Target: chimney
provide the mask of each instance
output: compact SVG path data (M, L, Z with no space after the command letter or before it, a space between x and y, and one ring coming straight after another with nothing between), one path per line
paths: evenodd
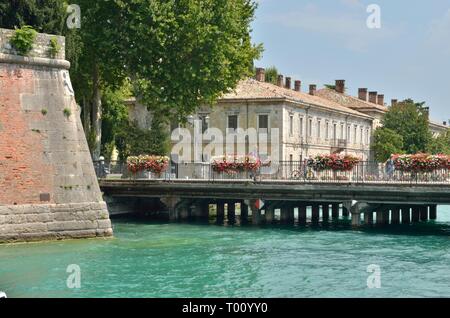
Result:
M317 85L313 84L312 83L309 87L309 94L313 96L315 95L317 87Z
M290 89L291 89L291 77L286 77L285 82L285 88Z
M397 99L392 99L391 102L391 106L393 106L397 105L398 101Z
M256 71L256 80L260 82L265 82L265 69L263 68L257 68Z
M335 88L336 92L343 94L345 93L345 80L336 80L335 83Z
M294 90L298 92L301 92L301 82L300 80L296 80L294 86Z
M424 107L424 112L427 118L428 117L429 119L430 109L429 107Z
M367 99L368 89L366 88L359 88L358 93L359 98L360 100L367 101Z
M277 82L277 86L282 87L283 87L283 82L284 76L282 75L278 75Z
M376 104L377 104L377 98L378 94L375 90L375 92L369 92L369 102Z
M447 126L447 122L445 121L443 121L443 125L446 126Z
M379 94L377 98L378 98L378 104L382 106L384 106L384 94Z

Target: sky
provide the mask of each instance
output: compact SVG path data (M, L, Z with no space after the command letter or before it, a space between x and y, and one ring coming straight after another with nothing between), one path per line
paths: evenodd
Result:
M302 80L302 90L306 92L309 84L334 84L335 79L345 79L349 94L356 96L359 86L385 95L385 102L390 104L391 99L402 100L409 97L417 101L425 101L430 108L431 118L437 122L448 121L450 117L450 0L381 0L377 1L353 0L257 0L259 4L253 24L252 38L254 43L264 43L264 52L262 58L254 63L256 67L276 66L281 74ZM367 7L373 3L379 6L380 28L368 28L367 21L374 11L367 12Z

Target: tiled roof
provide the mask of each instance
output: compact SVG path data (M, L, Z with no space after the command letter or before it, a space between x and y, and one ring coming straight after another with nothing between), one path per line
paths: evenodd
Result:
M388 111L387 107L366 101L360 100L359 98L344 94L339 93L332 89L324 88L317 91L316 95L321 97L335 102L346 107L356 110L359 109L372 109L381 111L386 112Z
M244 99L288 99L297 102L301 102L318 106L332 110L370 118L371 117L362 113L339 104L331 100L325 99L318 96L314 96L282 87L269 83L256 81L255 79L247 79L241 81L233 91L223 95L221 99L223 100Z

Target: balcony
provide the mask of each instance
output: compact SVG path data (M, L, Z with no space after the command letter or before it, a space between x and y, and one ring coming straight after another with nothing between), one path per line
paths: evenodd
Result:
M345 139L333 139L331 140L330 141L331 145L331 149L333 153L337 153L342 151L346 149L347 147L347 140Z

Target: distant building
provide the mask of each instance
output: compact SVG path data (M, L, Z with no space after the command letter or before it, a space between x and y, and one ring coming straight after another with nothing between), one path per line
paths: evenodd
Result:
M211 127L217 128L221 131L233 135L239 128L245 131L256 129L259 139L264 138L271 141L271 128L277 128L279 132L276 143L279 160L286 161L301 161L313 155L328 153L342 153L355 155L365 160L372 160L371 145L373 131L381 125L382 118L388 110L384 102L384 95L361 88L357 97L346 95L345 80L337 80L334 88L317 89L316 85L309 85L307 93L302 92L302 81L295 81L292 89L291 78L279 75L277 85L265 82L265 70L258 67L256 77L240 81L235 89L221 97L215 105L204 105L191 117L201 123L201 131L204 132ZM130 119L135 122L142 128L148 128L151 123L151 113L133 99L127 101ZM434 134L440 134L449 127L431 122L430 127ZM235 147L244 147L247 153L254 151L245 139L237 139ZM271 156L274 145L270 142L266 148L257 150L260 156ZM202 161L209 162L209 155L202 155ZM193 125L184 125L193 135ZM180 127L175 123L170 129ZM204 140L203 147L208 144ZM225 146L222 151L227 152Z

